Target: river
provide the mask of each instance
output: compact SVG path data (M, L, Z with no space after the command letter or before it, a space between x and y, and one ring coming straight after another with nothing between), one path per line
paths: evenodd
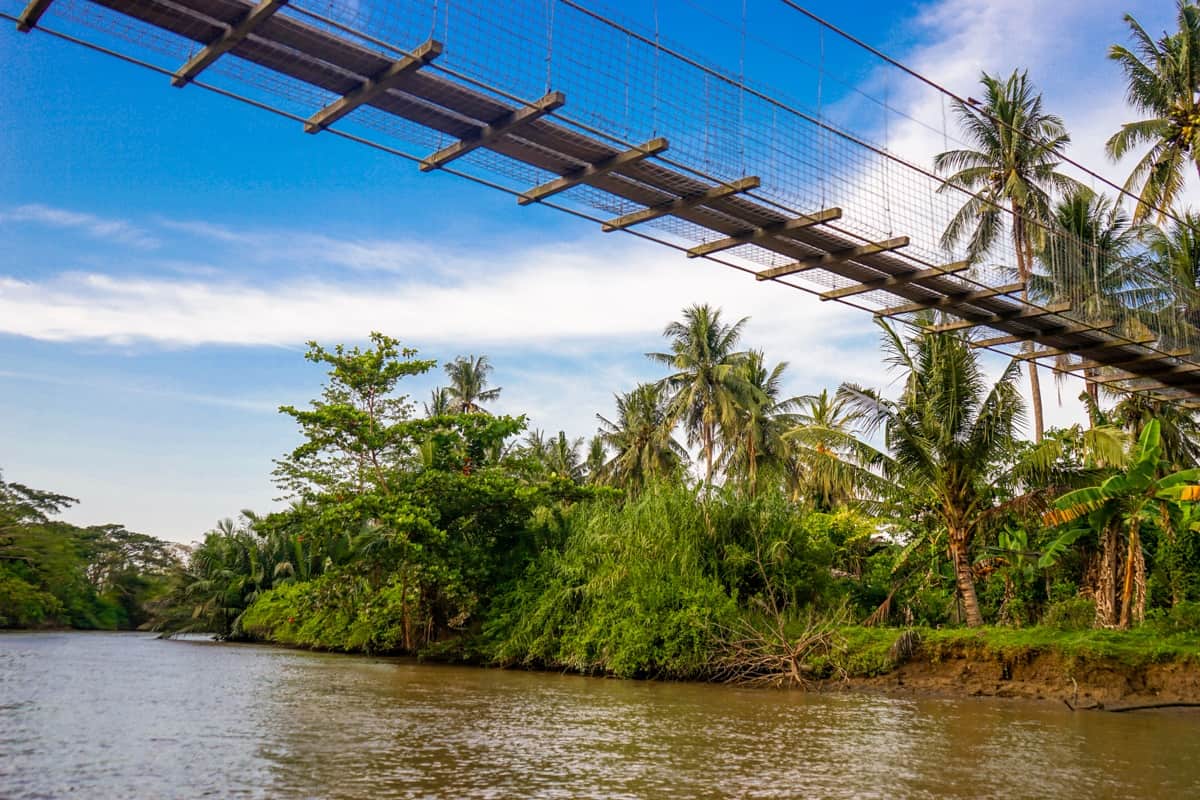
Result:
M1200 713L1074 713L1055 705L980 699L906 699L857 694L820 695L690 684L609 680L565 675L420 664L406 660L310 653L266 647L155 639L145 634L63 633L0 633L0 798L383 798L1002 797L1007 798L1200 797Z

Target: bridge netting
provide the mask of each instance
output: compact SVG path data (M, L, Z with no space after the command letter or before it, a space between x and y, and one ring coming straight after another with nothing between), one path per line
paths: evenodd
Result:
M0 0L8 18L92 46L163 73L178 85L211 88L303 122L306 130L344 135L412 159L426 169L445 169L596 221L606 230L624 230L785 285L913 324L966 332L976 344L1166 400L1192 404L1200 395L1197 287L1179 275L1154 269L1139 247L1113 252L1103 241L1078 238L1033 221L1038 276L1024 292L1011 237L1002 234L984 257L970 260L962 245L942 246L944 226L971 195L944 184L921 153L906 155L888 146L889 123L921 123L937 134L937 123L896 116L898 107L829 77L838 67L813 54L827 46L819 30L797 18L794 30L753 33L726 28L725 50L694 53L657 25L657 13L631 20L589 1L564 0ZM757 55L761 64L794 68L786 89L769 88L744 74ZM861 79L871 86L887 85L879 69L868 68ZM790 52L811 54L811 58L765 59L762 51ZM943 119L940 142L957 147ZM1004 209L1001 224L1010 228L1015 219Z

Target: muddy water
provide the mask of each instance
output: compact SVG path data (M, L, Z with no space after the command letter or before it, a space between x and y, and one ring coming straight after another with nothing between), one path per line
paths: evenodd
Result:
M139 634L0 634L0 797L171 798L222 797L298 798L869 797L1200 797L1200 715L1187 713L1074 714L1054 706L990 700L910 700L861 695L829 696L463 668L245 646L160 641Z

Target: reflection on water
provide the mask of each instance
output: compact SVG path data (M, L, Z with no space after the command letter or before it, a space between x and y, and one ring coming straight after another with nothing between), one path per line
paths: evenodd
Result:
M1200 797L1200 715L1185 713L1105 715L1009 701L921 701L860 695L821 696L698 685L624 681L431 665L246 646L160 641L141 634L0 634L0 797L179 798L207 797L318 798L444 797L448 798L839 797Z

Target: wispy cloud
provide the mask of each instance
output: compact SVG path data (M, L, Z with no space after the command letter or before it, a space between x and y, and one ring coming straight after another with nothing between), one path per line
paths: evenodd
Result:
M0 223L24 223L77 230L93 238L142 249L154 249L162 243L142 227L123 220L102 217L89 213L56 208L39 204L26 204L0 211Z

